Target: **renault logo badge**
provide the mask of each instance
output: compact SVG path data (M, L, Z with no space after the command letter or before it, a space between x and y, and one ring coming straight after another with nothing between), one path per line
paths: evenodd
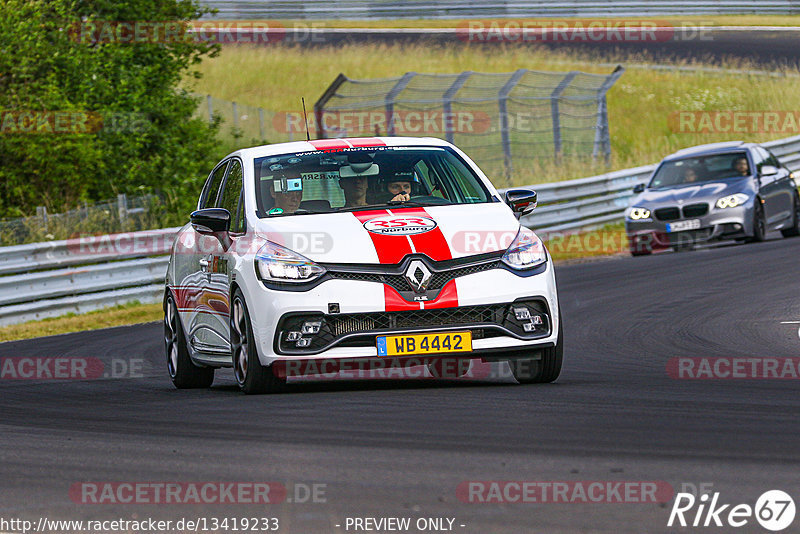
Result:
M415 291L419 293L425 292L432 277L432 273L422 261L418 260L414 260L409 265L408 269L406 270L405 277Z

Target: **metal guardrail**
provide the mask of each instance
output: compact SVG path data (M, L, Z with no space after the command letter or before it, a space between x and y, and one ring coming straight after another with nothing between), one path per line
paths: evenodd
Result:
M626 16L630 17L678 15L765 14L800 14L800 6L794 0L677 0L560 0L544 3L527 0L508 0L492 2L480 2L473 0L448 0L439 2L428 0L329 0L325 1L305 0L280 0L265 2L258 0L207 0L202 3L218 10L215 19L307 19L311 20L336 19L412 19L421 18L454 19L472 19L484 17L615 17Z
M141 232L7 247L0 247L0 326L69 313L80 313L136 300L143 302L158 302L162 297L169 252L178 227ZM648 180L657 165L648 165L575 180L532 185L539 195L539 208L532 214L521 221L544 236L590 229L621 221L635 185ZM800 135L764 144L791 170L800 170Z

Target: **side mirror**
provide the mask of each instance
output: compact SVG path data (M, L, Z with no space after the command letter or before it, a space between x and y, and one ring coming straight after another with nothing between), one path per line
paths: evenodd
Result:
M526 189L512 189L505 192L505 201L518 217L532 212L537 207L537 193L534 191Z
M228 232L230 228L231 216L228 210L221 208L204 208L191 213L190 219L193 229L201 234L208 235L215 235Z
M633 191L634 194L638 194L644 192L645 188L645 184L643 183L641 183L634 186Z
M778 170L775 166L769 165L765 165L761 167L760 174L762 176L773 176L778 174Z

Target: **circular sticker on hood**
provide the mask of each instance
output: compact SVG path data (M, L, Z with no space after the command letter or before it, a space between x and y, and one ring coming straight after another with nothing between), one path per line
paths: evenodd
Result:
M388 215L370 219L363 224L364 228L370 232L383 235L396 235L403 236L421 234L432 230L436 228L437 224L433 219L422 216L415 216Z

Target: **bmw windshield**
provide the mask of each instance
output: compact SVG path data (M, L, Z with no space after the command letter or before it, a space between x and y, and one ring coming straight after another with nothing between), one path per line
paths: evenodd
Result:
M752 174L746 153L741 152L728 153L694 157L664 162L659 168L653 177L649 185L649 189L662 189L680 186L686 186L701 182L708 182L748 176Z
M491 202L491 196L478 176L454 151L439 147L371 147L347 149L338 151L313 151L258 158L254 160L256 186L259 217L267 217L298 214L324 213L400 205L425 206L482 203Z

